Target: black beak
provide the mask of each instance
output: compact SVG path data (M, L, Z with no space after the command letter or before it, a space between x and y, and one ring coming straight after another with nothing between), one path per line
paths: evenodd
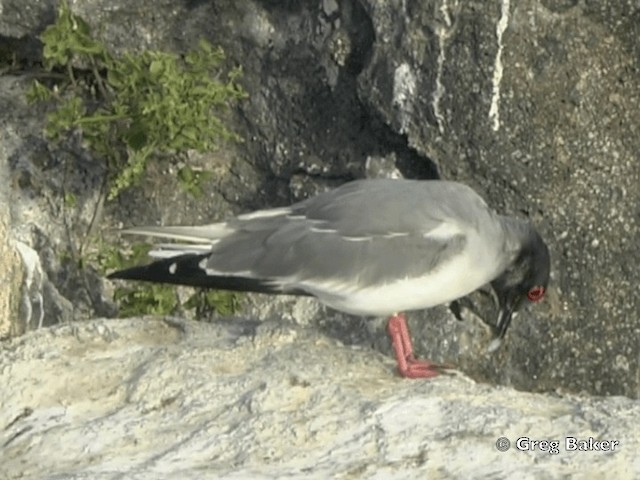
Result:
M508 328L511 322L514 310L513 305L506 305L501 308L499 313L498 320L496 328L496 338L502 340L505 336Z
M519 296L509 298L506 296L501 299L500 304L501 304L497 324L494 330L495 337L488 348L489 353L495 351L500 345L506 334L507 330L510 325L514 312L517 311L522 301Z

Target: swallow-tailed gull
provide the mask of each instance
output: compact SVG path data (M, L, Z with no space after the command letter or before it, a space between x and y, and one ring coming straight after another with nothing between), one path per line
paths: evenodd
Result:
M487 284L493 286L499 305L499 314L490 350L497 348L506 332L514 312L527 302L536 302L544 298L550 274L550 258L547 246L535 229L527 222L496 214L470 187L455 182L436 180L422 181L414 180L375 179L353 181L290 206L263 210L241 215L224 222L200 226L150 226L125 229L123 233L145 235L181 242L158 245L149 255L157 260L148 265L135 267L112 273L108 278L160 282L220 289L278 294L310 295L332 308L355 315L389 316L387 328L397 360L399 374L405 377L426 378L437 375L443 367L414 357L404 312L428 308L460 298Z

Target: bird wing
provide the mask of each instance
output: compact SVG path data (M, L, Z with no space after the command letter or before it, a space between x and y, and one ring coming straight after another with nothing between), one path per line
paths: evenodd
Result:
M289 207L263 210L239 216L226 222L196 227L145 227L130 229L125 232L196 242L199 246L180 245L156 250L156 258L187 253L203 253L202 244L210 244L210 253L203 265L209 275L241 276L267 280L303 290L307 287L336 290L365 288L407 278L419 277L437 269L466 247L469 231L469 222L478 222L491 213L480 197L467 187L458 183L439 181L366 180L352 182Z

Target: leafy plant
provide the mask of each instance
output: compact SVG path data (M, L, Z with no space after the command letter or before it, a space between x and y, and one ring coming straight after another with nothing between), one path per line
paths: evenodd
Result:
M225 58L223 50L201 39L198 48L181 57L172 53L157 51L124 54L118 57L110 53L104 44L92 37L88 24L80 17L72 13L66 1L61 1L56 22L42 33L44 67L49 70L62 70L67 74L51 85L35 81L27 94L28 100L53 102L55 108L47 116L46 134L51 140L62 141L77 130L92 153L105 160L109 177L108 199L112 199L140 179L150 159L193 149L201 152L213 150L223 141L240 140L215 113L224 111L232 102L247 97L237 82L242 71L236 67L226 74L221 74L221 65ZM73 66L86 65L86 70L79 70Z
M198 289L182 304L179 298L174 286L141 282L139 283L129 283L117 286L114 292L114 299L119 305L121 316L133 316L143 314L152 314L165 315L173 313L180 308L193 311L199 317L215 312L224 316L231 316L239 311L242 297L240 293L216 290ZM125 252L111 245L103 244L95 252L92 263L98 266L103 273L130 267L148 262L148 253L153 246L142 243L132 245L130 251Z
M63 142L78 134L92 156L104 160L107 174L106 181L106 199L113 199L123 190L137 183L152 159L162 160L169 155L192 149L202 152L214 150L221 142L241 139L229 129L220 116L232 103L248 96L238 83L242 70L236 67L223 74L224 51L201 39L196 49L181 56L163 51L147 51L116 56L99 40L94 38L87 22L71 12L67 0L60 0L55 23L46 28L41 37L43 44L43 66L50 74L47 80L33 82L27 93L29 102L47 102L50 106L45 128L45 135L54 142ZM149 312L160 314L170 313L181 305L172 286L146 284L141 287L129 285L117 288L114 296L124 316ZM147 245L134 245L129 256L114 247L99 244L92 260L103 270L119 269L143 262L149 249ZM238 295L223 292L209 292L195 295L187 308L210 308L229 315L238 307ZM202 195L202 183L210 178L208 173L195 171L188 166L181 169L178 176L179 184L194 196ZM78 203L74 193L65 192L63 199L65 206L73 207ZM77 263L81 270L87 260L83 254L83 245L77 251ZM89 229L98 222L96 213Z
M92 259L94 264L98 265L100 270L104 274L110 271L128 268L144 263L149 260L148 254L152 247L149 243L132 244L129 251L124 251L113 245L100 242L96 244L97 248Z
M185 309L194 309L197 315L201 315L213 311L224 316L229 316L237 313L240 308L241 294L229 291L213 290L208 290L200 289L183 304Z
M203 196L202 184L211 178L212 174L211 172L203 171L197 171L188 166L186 166L178 170L178 182L181 187L195 198L199 198Z
M166 285L156 284L145 284L144 287L134 289L122 287L117 288L114 294L114 300L119 304L119 315L125 317L147 314L166 315L175 311L179 305L179 300L175 290L170 288Z
M64 202L66 206L73 208L73 207L77 206L77 198L75 194L71 192L65 192L64 198Z

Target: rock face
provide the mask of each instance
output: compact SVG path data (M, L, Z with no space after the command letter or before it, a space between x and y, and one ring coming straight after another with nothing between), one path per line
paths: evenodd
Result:
M0 160L0 285L3 285L0 289L0 340L13 336L20 335L29 329L29 320L31 316L25 311L30 305L27 289L21 286L33 281L29 271L23 268L24 263L20 257L17 244L12 233L12 225L9 207L12 203L13 193L9 163ZM11 134L11 123L0 120L2 127L0 131L0 159L4 160L8 158L12 149L12 142L8 141ZM1 100L4 95L0 94L0 111L5 111L6 104ZM7 85L0 81L1 86ZM38 288L35 295L39 294Z
M0 339L21 334L25 331L20 320L19 311L19 303L18 299L21 293L21 281L23 277L20 260L14 244L9 235L8 218L8 211L4 210L0 212L0 283L4 286L0 291Z
M496 355L485 354L489 333L479 316L492 323L495 313L483 296L410 316L413 334L422 355L455 364L474 379L530 390L588 392L600 395L640 396L640 305L636 291L640 281L638 240L640 223L639 104L640 11L636 1L409 2L364 0L284 2L253 0L218 2L138 2L133 10L128 3L94 0L72 5L116 48L189 49L203 36L225 48L231 62L243 65L249 100L240 106L232 121L246 141L203 161L203 167L220 173L207 192L207 203L188 199L174 188L176 183L152 172L140 192L129 192L105 209L105 223L208 222L232 212L285 204L353 178L385 174L421 178L443 177L469 183L501 212L531 218L551 246L553 261L553 283L548 301L516 318L504 346ZM43 114L14 99L24 91L21 81L3 82L4 126L18 142L9 162L17 201L12 207L12 226L22 241L40 254L48 288L44 325L111 312L100 277L93 275L83 289L72 266L60 261L55 253L65 249L66 232L59 207L63 152L46 148L40 133ZM47 2L0 0L0 37L24 61L34 60L34 37L53 17ZM383 330L374 325L366 334L348 330L361 324L358 320L321 310L310 324L388 352ZM75 172L86 194L82 205L92 205L97 195L96 170L87 158ZM78 232L90 222L90 210L75 213Z
M391 375L394 365L388 358L370 349L346 347L310 329L236 319L221 324L150 319L97 320L39 330L0 345L0 430L2 478L108 479L116 476L141 479L286 478L509 478L567 478L589 472L590 478L637 478L640 472L637 450L640 445L640 404L624 397L595 398L518 392L510 388L476 384L464 376L441 377L429 382L403 380Z

